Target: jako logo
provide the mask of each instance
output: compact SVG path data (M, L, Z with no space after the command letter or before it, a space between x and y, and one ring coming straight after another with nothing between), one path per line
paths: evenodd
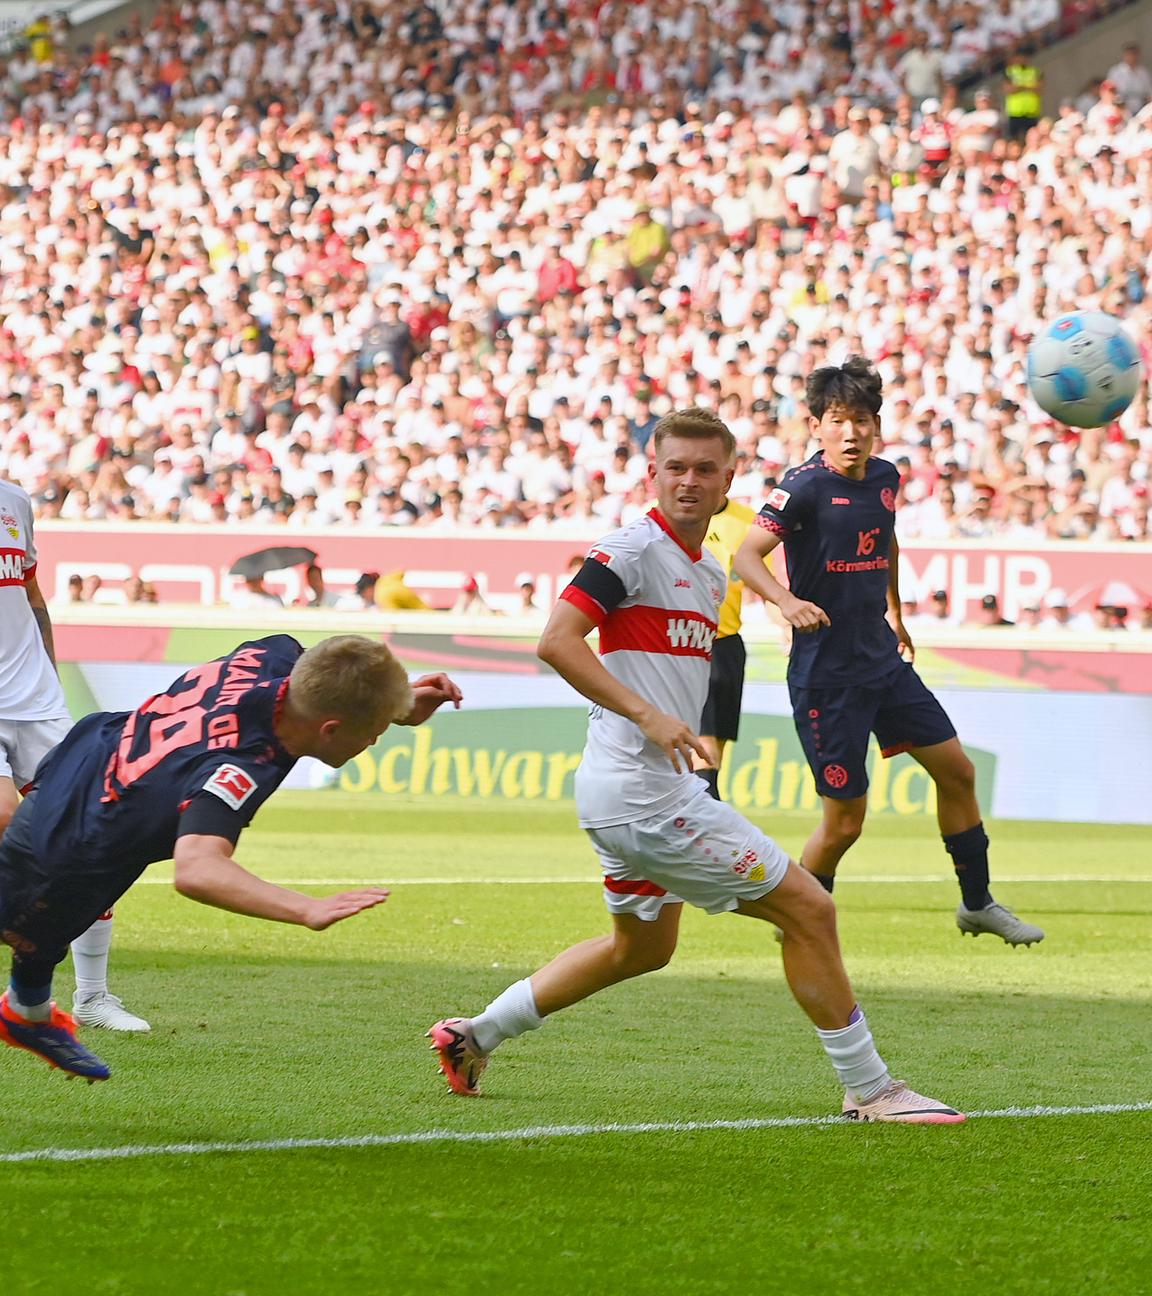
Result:
M831 497L831 505L850 505L851 501L849 498L843 497Z
M681 578L677 578L674 584L674 588L691 588L691 582Z
M668 620L667 633L672 648L689 648L704 652L711 653L716 632L704 622L679 618Z

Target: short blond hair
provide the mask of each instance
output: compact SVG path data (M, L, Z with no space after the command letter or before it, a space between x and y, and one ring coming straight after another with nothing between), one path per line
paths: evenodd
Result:
M305 651L296 662L289 677L289 696L293 709L314 722L329 719L375 719L383 724L401 720L411 712L414 701L406 670L385 644L357 635L340 635L327 639Z
M659 420L653 434L654 451L658 454L664 441L671 436L692 439L702 439L715 438L720 440L724 446L726 458L732 458L736 449L736 439L726 424L713 412L705 408L692 406L672 411Z

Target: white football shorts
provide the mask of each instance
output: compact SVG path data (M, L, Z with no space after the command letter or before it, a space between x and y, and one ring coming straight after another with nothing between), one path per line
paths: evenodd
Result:
M665 904L687 902L711 914L732 911L741 900L756 900L775 888L783 880L790 857L768 836L727 803L712 799L702 781L698 790L679 809L625 824L586 829L605 873L605 901L611 914L630 914L646 921L654 921Z
M0 719L0 777L11 778L19 791L32 782L36 769L42 759L59 744L72 727L72 720L66 716L57 718L29 720Z

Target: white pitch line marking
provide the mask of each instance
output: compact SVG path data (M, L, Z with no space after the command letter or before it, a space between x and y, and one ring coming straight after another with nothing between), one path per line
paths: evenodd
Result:
M187 1156L220 1153L274 1152L312 1149L331 1150L443 1143L489 1143L539 1139L554 1139L610 1134L684 1133L857 1125L837 1115L680 1122L623 1123L531 1126L508 1130L484 1131L431 1130L381 1135L151 1145L129 1145L108 1148L50 1149L0 1153L0 1163L104 1161L158 1156ZM1152 1112L1152 1101L1136 1103L1083 1106L1036 1106L1012 1107L968 1113L969 1119L1020 1119Z
M553 885L594 884L602 880L592 875L580 875L549 877L413 877L405 878L351 877L267 878L263 880L285 886L317 886L322 885L355 886L381 885L385 886L494 885ZM1152 875L1079 875L1035 876L998 874L993 880L995 884L1075 884L1096 883L1152 885ZM939 884L956 881L954 875L938 875L919 877L900 875L859 875L837 879L837 885L852 884ZM133 885L171 885L171 879L160 877L144 877Z

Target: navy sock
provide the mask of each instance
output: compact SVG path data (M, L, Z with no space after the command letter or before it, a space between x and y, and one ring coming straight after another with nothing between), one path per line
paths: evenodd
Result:
M981 909L993 902L989 890L988 838L981 821L973 827L958 833L944 835L943 840L946 850L951 857L960 887L965 907L972 910Z
M41 958L33 958L16 954L12 960L10 982L13 996L23 1004L29 1006L36 1006L47 1002L51 997L53 975L55 970L55 963Z
M718 770L715 768L704 768L698 769L694 772L706 785L712 798L717 800L721 800L718 788Z
M19 978L13 973L11 978L8 999L11 1006L18 1014L25 1015L35 1020L46 1019L49 1015L48 1005L51 999L51 982L44 984L31 984Z

